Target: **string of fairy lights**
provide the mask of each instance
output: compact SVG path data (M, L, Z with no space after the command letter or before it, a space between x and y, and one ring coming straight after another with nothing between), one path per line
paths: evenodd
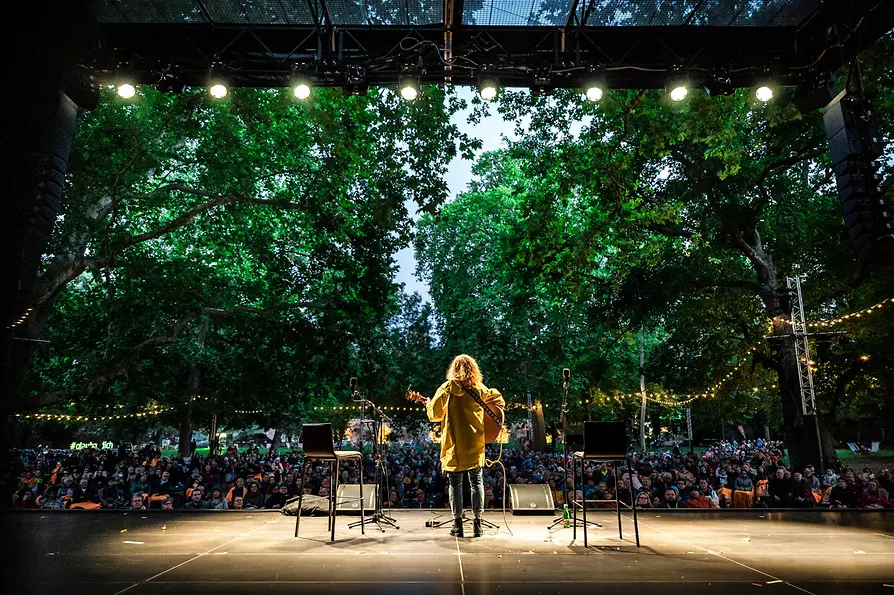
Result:
M110 415L83 415L60 413L14 413L15 417L23 419L62 421L81 421L100 422L151 417L174 411L174 407L165 407L157 406L147 411ZM747 362L743 360L737 364L724 376L701 393L680 394L676 393L645 393L646 400L660 405L678 407L687 405L697 400L716 397L720 390L742 367ZM807 322L808 326L827 327L841 324L868 315L881 309L887 304L894 304L894 296L860 310L835 318ZM360 411L362 406L317 406L312 409L319 412L345 412ZM382 410L395 412L418 411L424 410L425 406L382 406ZM644 392L632 392L628 393L614 393L610 396L617 398L643 398ZM232 413L243 415L254 415L264 413L260 408L253 410L236 410ZM521 403L506 403L506 409L527 409L529 405ZM12 324L12 328L24 322L31 311L29 307L24 314ZM579 405L586 405L598 403L598 398L577 400ZM199 400L205 400L209 398L196 395L183 405ZM750 351L755 352L758 348L751 346ZM548 409L549 403L542 406ZM755 393L760 390L755 386Z
M882 301L864 309L835 318L811 322L806 323L809 326L824 327L837 325L855 318L861 318L862 316L883 308L885 304L894 303L894 297Z

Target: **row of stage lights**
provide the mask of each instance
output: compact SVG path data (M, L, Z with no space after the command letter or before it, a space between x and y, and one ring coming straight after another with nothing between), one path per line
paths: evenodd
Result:
M666 90L670 98L676 102L682 101L689 95L690 81L682 75L667 80ZM404 76L399 79L397 89L402 98L408 101L414 101L421 93L421 83L419 78L412 76ZM477 88L482 101L493 101L498 95L500 88L498 79L491 77L483 77L478 80ZM593 79L583 84L582 92L589 101L596 102L601 100L607 87L604 79ZM307 100L311 95L313 84L310 78L300 77L294 79L291 89L295 98L299 100ZM215 99L223 99L230 93L227 84L221 79L210 79L207 92ZM767 102L774 97L773 87L768 82L760 84L756 89L755 96L760 102ZM127 100L134 98L136 94L136 87L131 82L124 82L116 85L118 96ZM360 86L347 86L345 90L356 95Z

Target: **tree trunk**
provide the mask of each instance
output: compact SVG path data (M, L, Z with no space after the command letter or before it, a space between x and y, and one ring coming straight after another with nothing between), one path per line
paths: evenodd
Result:
M821 438L824 429L820 427L820 438L814 418L803 416L799 378L792 329L790 299L787 295L787 290L778 279L772 257L764 251L760 237L756 230L752 230L746 238L741 232L736 235L737 244L750 260L755 268L760 288L759 293L768 315L772 321L772 335L769 342L773 353L771 364L776 370L783 415L783 433L789 456L789 464L800 471L808 464L814 464L823 469L831 459L829 453L820 453L819 442L828 442Z
M536 400L533 409L533 430L532 449L538 452L546 452L546 431L543 407L539 400Z
M190 453L190 443L192 439L193 426L192 423L193 403L199 387L201 379L201 368L198 359L198 354L203 348L208 326L207 321L202 321L197 339L198 347L197 355L192 359L190 374L187 384L187 393L189 397L181 418L180 433L178 452L178 456L188 456ZM209 437L210 440L215 437Z
M279 450L281 441L282 433L282 429L275 429L270 448L270 452L272 452L275 456L279 456Z

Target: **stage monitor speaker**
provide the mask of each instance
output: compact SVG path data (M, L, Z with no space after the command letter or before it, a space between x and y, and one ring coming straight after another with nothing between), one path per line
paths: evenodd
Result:
M519 485L513 484L509 485L511 511L513 515L520 514L553 514L555 511L555 506L551 490L548 485L542 484L523 484Z
M359 484L340 484L338 487L336 500L337 504L336 509L336 514L342 514L359 513L360 509L360 488ZM364 500L363 507L365 512L372 512L375 508L375 500L377 492L376 485L364 484Z

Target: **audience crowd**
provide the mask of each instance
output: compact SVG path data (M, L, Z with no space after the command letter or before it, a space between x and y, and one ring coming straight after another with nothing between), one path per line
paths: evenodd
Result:
M143 509L147 508L232 510L281 508L300 493L326 497L332 484L328 463L306 460L306 481L301 485L301 453L262 454L255 448L240 453L234 448L221 455L164 456L151 444L138 452L119 450L13 450L0 485L3 506L21 509ZM834 508L892 508L889 494L894 488L891 470L843 467L818 474L813 466L795 470L786 465L780 443L758 441L722 442L702 454L682 453L676 448L668 452L630 453L633 469L619 466L617 482L611 465L586 462L573 479L574 498L586 500L588 507L614 507L616 499L645 508L694 508L737 507L795 508L819 506ZM438 444L394 446L384 451L380 468L383 501L397 508L447 508L448 483L440 468ZM566 471L571 475L570 462L559 453L503 448L500 463L484 469L485 507L500 508L504 501L504 473L507 484L548 484L558 508L565 504ZM358 483L360 463L342 464L340 483ZM362 463L365 483L375 482L377 465L369 454ZM498 447L488 447L488 459L500 457Z

